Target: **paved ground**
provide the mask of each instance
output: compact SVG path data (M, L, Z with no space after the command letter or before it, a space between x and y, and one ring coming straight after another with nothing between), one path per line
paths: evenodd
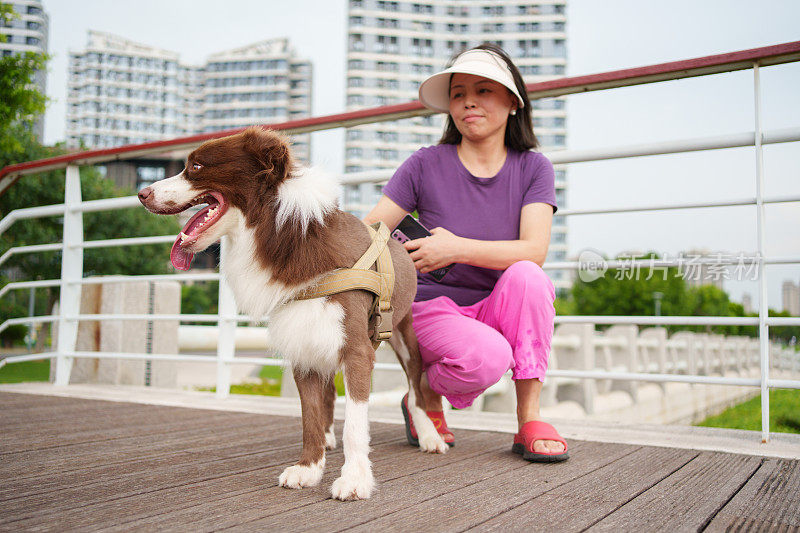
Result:
M341 449L329 454L327 473L319 487L297 491L277 487L278 474L299 456L300 419L293 417L0 392L0 530L159 530L202 531L223 530L411 530L432 531L553 529L564 532L587 529L661 530L800 529L800 464L798 460L651 446L571 440L571 460L558 465L529 464L510 452L510 436L504 433L457 430L457 446L444 456L428 456L407 445L400 425L372 423L372 457L379 488L373 500L341 503L330 499L328 490L343 462Z

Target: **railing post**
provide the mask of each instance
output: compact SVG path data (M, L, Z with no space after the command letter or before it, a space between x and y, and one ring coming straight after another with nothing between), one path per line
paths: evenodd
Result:
M768 327L766 323L768 315L768 306L766 276L764 260L765 226L765 210L763 198L764 185L763 152L762 144L763 138L761 114L760 76L759 63L755 62L753 66L754 80L754 102L755 134L754 143L756 159L756 198L757 220L757 240L758 252L757 263L759 270L759 337L760 347L762 431L762 443L768 443L770 435L769 422L769 389L768 385L769 375L769 346Z
M76 209L82 202L79 169L76 165L68 165L66 169L65 186L65 210L63 220L63 240L61 278L59 302L59 311L55 385L64 386L69 384L73 360L70 354L75 352L79 322L67 316L77 316L80 312L81 288L80 282L83 275L83 235L82 212Z
M235 350L236 319L237 313L233 293L225 278L224 272L226 265L226 257L230 247L227 237L222 237L220 244L220 273L218 303L219 316L218 331L217 366L216 397L220 399L226 398L230 395L231 375L231 360L234 356Z

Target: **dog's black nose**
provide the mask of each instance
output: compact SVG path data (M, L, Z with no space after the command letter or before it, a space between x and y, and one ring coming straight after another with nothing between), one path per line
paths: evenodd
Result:
M138 196L139 200L144 204L147 199L151 196L153 192L151 187L147 187L139 191Z

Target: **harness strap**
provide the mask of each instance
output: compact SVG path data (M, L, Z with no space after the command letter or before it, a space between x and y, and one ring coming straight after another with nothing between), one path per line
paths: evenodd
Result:
M392 329L392 315L391 300L395 277L392 260L387 244L389 237L389 229L384 223L380 222L367 227L372 238L370 246L352 268L342 268L336 269L325 275L314 285L302 291L294 297L296 301L328 296L350 290L365 290L375 295L370 315L370 325L373 331L372 338L373 348L377 349L381 341L391 339ZM377 270L372 270L373 264Z

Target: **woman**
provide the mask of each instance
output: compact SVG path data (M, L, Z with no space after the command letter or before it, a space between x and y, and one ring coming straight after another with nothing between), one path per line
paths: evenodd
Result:
M451 67L426 79L419 88L420 100L430 109L449 114L444 134L438 145L419 150L405 161L390 180L377 206L364 218L367 223L382 221L393 229L408 212L418 211L421 224L431 229L432 236L405 243L418 271L418 295L412 307L414 329L418 338L424 367L422 403L447 443L453 445L454 437L444 422L441 400L443 394L456 408L467 408L477 396L512 368L516 391L519 428L512 450L533 461L558 461L568 458L566 443L539 415L539 399L549 354L554 322L554 287L541 268L547 253L553 214L556 210L553 165L540 153L529 151L538 145L532 129L530 104L520 72L504 51L493 45L482 45L456 56ZM427 273L453 263L453 267L439 283ZM409 442L415 431L410 427Z

